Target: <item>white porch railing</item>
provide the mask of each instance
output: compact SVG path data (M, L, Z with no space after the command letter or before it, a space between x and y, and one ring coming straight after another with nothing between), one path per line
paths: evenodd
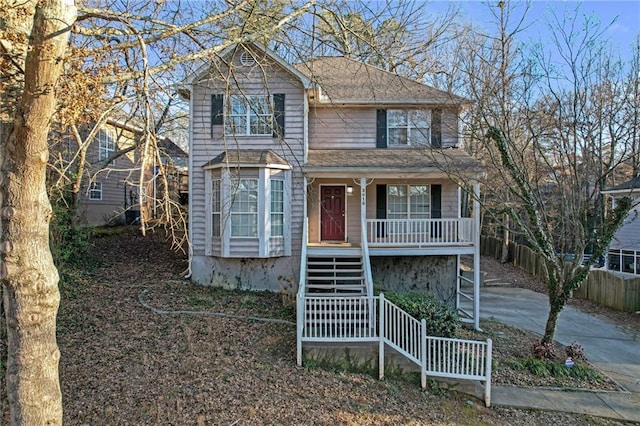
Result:
M474 241L474 218L459 218L457 219L367 219L367 238L370 246L382 246L386 245L403 246L417 246L462 245L472 245Z
M426 320L418 321L389 301L382 295L375 297L363 297L351 298L299 296L297 301L298 317L298 364L302 365L302 342L379 342L379 378L384 378L384 360L385 344L421 367L421 387L426 388L426 377L430 376L483 381L485 406L490 407L491 380L492 341L475 341L426 336ZM372 318L376 319L377 314L377 329L369 326ZM369 311L369 307L377 301L378 310Z

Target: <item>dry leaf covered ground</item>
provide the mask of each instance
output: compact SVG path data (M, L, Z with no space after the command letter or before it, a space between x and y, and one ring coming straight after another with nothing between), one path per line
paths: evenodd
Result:
M485 409L481 402L464 395L435 388L425 393L412 381L390 378L380 382L371 375L329 371L317 368L298 368L295 364L295 328L285 321L294 321L293 309L276 294L228 292L195 286L179 277L186 267L184 256L178 255L157 235L143 238L130 230L120 235L94 238L84 271L63 282L58 337L62 356L60 368L64 403L64 424L71 425L360 425L518 424L523 425L558 424L566 425L623 424L614 421L567 414L500 408ZM148 307L168 311L201 311L226 313L231 316L209 316L193 314L158 314ZM1 418L8 419L2 371ZM234 316L269 317L280 322L241 319ZM99 258L99 266L93 266L92 257ZM6 347L3 341L1 348L4 356Z

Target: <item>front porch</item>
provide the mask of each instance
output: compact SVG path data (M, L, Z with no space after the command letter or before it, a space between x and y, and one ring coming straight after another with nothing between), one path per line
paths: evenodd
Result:
M406 288L410 291L436 290L437 297L458 309L462 321L471 323L479 329L479 225L478 184L474 185L472 208L467 208L463 189L450 179L427 177L390 178L386 176L347 178L317 176L309 178L307 186L307 219L304 226L299 288L301 294L311 296L350 296L374 297L373 282L382 282L387 290ZM460 256L473 257L473 274L471 279L460 272ZM391 281L405 281L414 280L414 285L396 285ZM472 310L462 310L462 301L471 302ZM405 212L407 217L398 219Z

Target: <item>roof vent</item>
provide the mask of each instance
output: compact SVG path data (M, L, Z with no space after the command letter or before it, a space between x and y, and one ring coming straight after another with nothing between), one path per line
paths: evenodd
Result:
M255 65L256 61L255 59L250 52L246 51L242 52L242 53L240 57L240 61L242 65L246 66L250 66Z

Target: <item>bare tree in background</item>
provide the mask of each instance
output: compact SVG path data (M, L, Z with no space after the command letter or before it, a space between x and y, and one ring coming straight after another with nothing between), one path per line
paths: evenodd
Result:
M486 215L490 214L507 230L518 235L543 261L550 309L543 339L544 343L553 341L558 315L575 290L588 275L590 266L603 257L609 243L630 207L629 200L622 201L608 218L604 216L604 200L599 191L610 183L615 169L626 160L632 141L624 123L624 113L628 111L632 85L621 71L623 67L605 47L602 29L588 18L583 26L578 13L567 13L565 20L550 16L549 33L558 56L549 57L542 43L527 51L523 45L517 46L514 39L522 24L522 14L518 19L513 2L501 2L493 9L497 24L497 36L482 36L468 47L469 55L461 62L468 75L471 98L477 102L467 125L472 144L488 165L490 177L484 186Z

